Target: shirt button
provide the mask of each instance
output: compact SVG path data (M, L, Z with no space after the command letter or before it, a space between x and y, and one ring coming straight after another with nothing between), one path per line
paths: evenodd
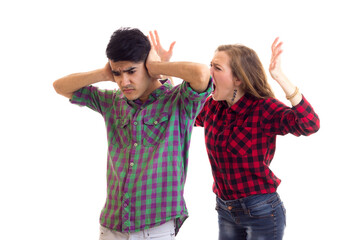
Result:
M157 125L158 123L158 121L154 121L154 124Z
M137 125L139 123L135 122L134 121L134 125Z
M132 161L130 164L130 167L133 167L134 165L134 163Z
M137 147L138 145L138 143L134 143L134 146Z

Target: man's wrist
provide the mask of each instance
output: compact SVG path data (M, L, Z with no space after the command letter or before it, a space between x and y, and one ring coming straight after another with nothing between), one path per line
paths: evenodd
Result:
M160 78L161 74L162 74L161 71L161 66L163 63L164 62L150 61L152 62L147 62L146 66L149 74L151 76L149 77L156 78Z
M114 79L112 73L108 72L110 70L104 69L99 69L97 73L99 77L98 76L99 81L98 82L114 81Z

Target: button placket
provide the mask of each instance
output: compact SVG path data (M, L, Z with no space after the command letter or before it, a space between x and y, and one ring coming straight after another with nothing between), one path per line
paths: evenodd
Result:
M132 135L135 142L134 141L133 145L135 148L141 145L139 144L141 143L139 138L141 137L141 131L142 127L141 120L141 116L140 112L142 111L142 108L139 108L133 116L133 121L132 123L134 127L132 129ZM138 149L134 150L137 151Z

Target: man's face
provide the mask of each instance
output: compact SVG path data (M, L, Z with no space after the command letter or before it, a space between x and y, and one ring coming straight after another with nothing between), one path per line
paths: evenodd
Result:
M151 87L151 83L152 81L145 67L144 62L140 62L120 61L115 62L111 60L109 60L110 65L115 81L118 85L121 91L123 92L127 99L131 100L140 99L143 103L147 100L149 95L153 90Z

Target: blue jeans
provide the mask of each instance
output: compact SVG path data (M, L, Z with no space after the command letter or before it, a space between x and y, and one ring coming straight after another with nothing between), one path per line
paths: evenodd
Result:
M219 234L219 240L281 240L283 237L284 231L286 224L286 211L282 202L278 194L276 193L272 193L270 194L265 194L255 195L235 200L225 201L218 198L216 200L216 209L218 212Z

